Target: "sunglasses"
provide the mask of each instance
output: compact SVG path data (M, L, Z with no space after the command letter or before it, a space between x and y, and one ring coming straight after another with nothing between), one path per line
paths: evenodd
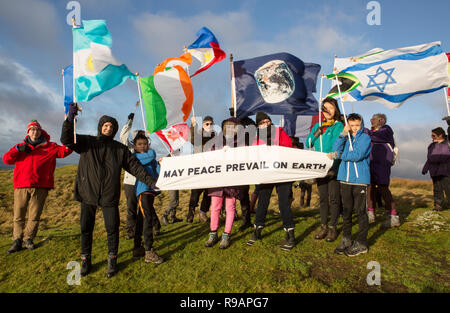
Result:
M213 123L209 122L204 123L205 126L213 125Z

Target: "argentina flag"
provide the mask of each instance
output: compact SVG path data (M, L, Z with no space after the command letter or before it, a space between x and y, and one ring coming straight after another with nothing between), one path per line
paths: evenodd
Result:
M297 114L308 115L317 114L317 102L309 91L304 81L307 79L315 81L320 70L320 65L314 64L311 66L306 67L304 62L293 55L286 53L278 53L234 62L233 61L236 98L237 117L240 118L255 114L260 111L270 114L281 115Z
M340 89L344 101L378 101L390 108L397 108L406 100L417 95L434 92L449 85L449 79L447 69L448 60L441 48L440 41L426 44L389 50L384 50L377 48L355 57L341 58L335 58L334 73L326 76L330 79L335 80L337 75ZM334 80L334 85L326 96L333 97L338 97L338 89Z

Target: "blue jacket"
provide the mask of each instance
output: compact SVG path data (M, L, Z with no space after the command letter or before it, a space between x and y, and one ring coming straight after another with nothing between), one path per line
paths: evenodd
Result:
M337 179L344 182L370 185L370 162L371 140L370 136L364 132L364 123L362 120L361 128L355 136L351 136L353 151L350 151L350 146L348 136L345 136L341 133L333 145L333 149L337 154L337 158L341 159L342 161L339 167L338 175ZM358 172L358 177L356 177L355 164Z
M147 172L156 180L158 179L160 168L159 164L156 160L156 154L154 150L150 149L147 153L133 153L136 157L144 167ZM135 186L136 195L139 196L141 193L149 191L155 191L142 182L136 179Z

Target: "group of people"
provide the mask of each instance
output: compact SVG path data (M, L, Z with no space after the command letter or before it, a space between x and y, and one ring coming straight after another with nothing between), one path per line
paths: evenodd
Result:
M160 161L150 147L151 141L144 130L136 130L131 132L134 114L130 114L120 134L121 143L113 139L119 129L117 119L106 115L101 117L98 124L98 136L93 136L74 134L74 120L78 111L77 103L72 103L62 127L61 145L51 142L49 136L35 120L28 125L25 141L11 148L3 157L5 164L15 164L14 177L14 223L13 244L7 253L18 252L24 244L27 249L35 249L33 240L37 232L39 221L48 191L53 188L53 176L56 159L65 157L74 151L81 154L75 184L75 199L81 203L80 225L81 229L81 276L88 275L92 268L91 259L94 226L97 207L102 207L107 236L108 248L107 276L112 277L117 271L117 261L119 238L119 201L121 189L121 170L125 170L124 185L127 207L127 237L134 240L133 256L137 258L144 257L145 262L160 263L165 260L158 255L153 246L154 237L160 233L161 224L154 208L154 199L160 192L155 185L158 178ZM355 256L368 251L367 235L370 223L376 222L375 207L380 196L383 200L388 219L381 225L388 227L400 226L400 221L389 187L391 168L395 160L395 144L392 130L386 123L388 118L383 114L375 114L371 119L371 129L365 128L362 116L355 113L342 117L336 99L327 98L322 101L322 120L313 127L304 147L325 153L333 161L333 165L325 177L316 180L319 193L321 227L314 236L316 240L336 241L338 234L336 227L339 217L343 219L342 240L336 248L334 253ZM202 194L199 217L200 222L208 222L209 211L210 232L205 247L211 247L220 241L219 249L227 249L231 243L231 233L236 214L236 201L240 201L242 216L241 231L253 226L253 231L246 244L252 246L261 240L271 197L274 187L278 195L278 206L286 238L280 249L288 251L295 247L294 220L291 208L293 199L292 182L256 185L253 193L249 195L250 186L225 186L218 188L192 190L185 222L192 223ZM238 119L233 117L223 120L219 134L213 131L214 120L209 115L203 119L201 127L192 118L191 137L194 153L209 151L226 147L236 147L243 141L238 136L239 129L251 126L256 128L256 134L245 133L244 145L276 145L294 148L304 148L297 138L290 138L282 127L275 127L269 115L258 111L255 122L251 118ZM449 199L450 154L449 141L443 129L437 128L432 131L433 143L429 146L427 160L422 173L429 172L433 180L436 211L444 207L444 192ZM163 225L182 221L175 216L179 200L179 191L169 191L170 202L161 218ZM299 182L302 189L302 204L309 206L311 198L311 183ZM352 212L357 214L359 229L356 239L352 241ZM218 233L221 210L225 212L225 227L220 239ZM25 215L28 209L29 219L24 231ZM254 223L250 222L253 209L255 213ZM167 157L179 155L180 151L176 151Z

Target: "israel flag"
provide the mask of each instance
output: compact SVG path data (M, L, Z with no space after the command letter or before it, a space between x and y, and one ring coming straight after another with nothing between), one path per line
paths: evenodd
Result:
M374 49L360 56L344 58L335 58L334 73L326 76L332 80L338 78L340 90L344 97L343 101L378 101L390 108L397 108L405 101L414 96L432 92L448 86L449 80L447 69L448 60L441 48L439 41L432 43L390 50ZM327 96L332 97L338 97L338 86L334 84Z
M105 20L88 20L83 22L83 26L73 28L73 54L74 61L73 65L74 87L76 101L88 101L107 90L122 84L129 78L136 80L136 75L130 72L126 66L115 59L111 53L112 38L107 28Z

